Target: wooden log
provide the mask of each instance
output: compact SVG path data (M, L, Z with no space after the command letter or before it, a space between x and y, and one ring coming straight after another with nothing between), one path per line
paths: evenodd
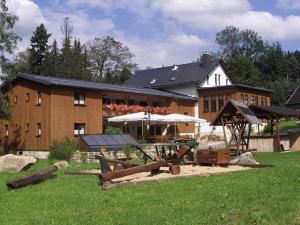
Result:
M13 189L24 187L32 184L36 184L41 182L47 179L54 177L53 173L57 171L59 169L55 166L52 166L47 169L42 171L31 174L6 183L7 187Z
M177 164L172 165L174 164L168 164L169 168L169 170L170 170L172 175L176 175L180 174L180 166Z
M99 179L103 182L122 177L138 173L145 172L149 172L159 168L167 165L165 160L163 158L162 160L154 163L140 165L138 166L125 169L121 170L103 173L99 174Z
M118 164L122 164L123 168L129 168L133 167L138 166L138 164L134 164L126 162L126 161L111 159L105 158L108 163ZM104 156L99 156L97 155L96 154L95 159L101 159L99 158Z

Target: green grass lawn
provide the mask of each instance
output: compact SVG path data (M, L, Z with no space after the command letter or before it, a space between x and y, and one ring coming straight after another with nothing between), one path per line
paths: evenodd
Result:
M259 162L276 165L272 168L257 169L207 177L197 177L182 179L169 180L151 184L142 184L102 191L99 186L97 177L89 176L76 176L64 175L62 170L58 172L58 177L44 182L40 184L12 191L8 191L5 185L6 181L20 176L22 174L0 174L0 224L4 225L67 224L131 224L145 225L164 224L254 224L300 224L300 153L259 153L254 155ZM46 160L42 160L27 172L23 172L22 175L47 167L51 163ZM94 168L98 164L80 165L72 163L72 171L84 168Z
M280 123L280 130L287 130L295 128L299 128L300 127L299 124L295 123L299 120L291 119L287 119L285 120L281 120Z

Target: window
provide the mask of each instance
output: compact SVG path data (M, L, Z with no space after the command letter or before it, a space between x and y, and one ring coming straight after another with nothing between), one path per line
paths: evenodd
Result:
M74 96L74 105L85 105L85 95L82 93L78 93L76 92Z
M129 100L128 101L128 105L131 106L137 104L134 102L136 101L131 99Z
M151 125L150 128L150 132L149 132L151 136L154 136L155 135L154 130L155 132L155 129L153 125Z
M25 132L29 132L29 123L26 123L25 130Z
M261 106L267 106L267 97L261 97Z
M162 105L158 102L153 102L152 105L154 107L160 107Z
M81 134L85 134L85 123L75 123L74 126L74 135L76 136Z
M111 99L107 98L103 98L102 100L103 104L108 105L111 103Z
M18 125L16 124L15 123L13 127L14 133L16 133L18 129Z
M17 103L18 101L18 96L16 94L14 97L14 103Z
M226 85L228 85L228 81L230 80L226 79Z
M147 102L143 101L140 101L140 106L148 106Z
M125 100L121 99L116 99L116 103L117 105L124 104L125 104Z
M258 105L258 96L255 96L254 100L254 104L257 105Z
M245 104L248 105L249 104L248 99L248 94L245 94Z
M218 96L218 109L219 111L223 108L224 104L224 96Z
M205 105L203 105L204 111L205 112L209 112L209 97L207 96L205 97L204 98L203 104Z
M216 100L216 96L211 96L210 99L210 108L211 106L210 111L212 112L216 112L216 106L217 108Z
M240 101L243 102L245 101L244 96L244 94L240 94Z
M26 102L29 102L29 97L30 97L28 92L27 94L26 92Z
M207 79L207 83L209 86L209 76L207 76L206 81Z
M41 93L39 90L37 93L37 105L41 105L42 102Z
M221 79L221 75L218 75L218 83L220 87Z
M219 75L215 74L215 86L218 86L218 76Z
M254 104L254 95L251 95L250 105Z
M41 123L37 123L37 137L41 136L42 132L41 125Z
M9 131L8 125L5 125L5 130L4 137L8 137Z

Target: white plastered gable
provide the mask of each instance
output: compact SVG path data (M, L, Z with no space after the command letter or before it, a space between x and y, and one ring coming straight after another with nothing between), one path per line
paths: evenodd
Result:
M232 83L230 80L230 79L220 64L217 65L207 76L207 78L200 83L199 87L213 87L218 86L231 85Z

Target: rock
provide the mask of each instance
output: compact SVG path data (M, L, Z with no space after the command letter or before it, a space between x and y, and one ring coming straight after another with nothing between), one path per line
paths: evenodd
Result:
M253 157L251 153L252 152L246 152L235 158L230 161L230 164L242 165L251 164L259 164Z
M53 165L55 166L59 169L64 169L69 167L69 165L67 161L59 161L61 162L57 162Z
M0 159L0 173L3 172L11 173L18 172L25 170L26 170L38 161L34 157L28 156L19 156L11 154L6 154L8 155L1 156Z

